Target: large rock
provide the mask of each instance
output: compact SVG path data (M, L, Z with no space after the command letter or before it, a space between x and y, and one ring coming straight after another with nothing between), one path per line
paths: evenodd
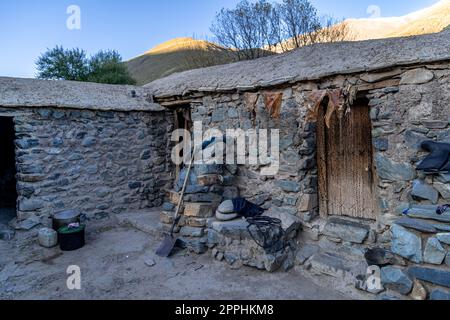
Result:
M397 163L392 161L381 154L377 154L375 158L375 162L377 170L377 174L383 179L393 181L409 181L415 178L416 174L415 169L409 164L401 163Z
M421 263L423 259L422 258L422 249L421 238L413 233L398 225L393 225L391 231L392 235L392 239L391 248L392 252L397 254L405 258L417 263Z
M436 269L425 267L413 266L408 269L407 272L411 277L438 285L450 288L450 271L440 270L441 269Z
M423 232L428 233L435 233L437 232L436 228L432 225L425 222L419 220L413 219L407 217L403 217L395 222L395 224L402 226L406 228L413 229Z
M438 233L436 236L439 241L445 244L450 245L450 233Z
M421 180L415 180L413 183L413 187L411 193L413 197L425 200L430 200L433 204L437 204L439 198L439 194L437 190L423 181Z
M439 216L436 212L436 206L434 205L413 205L411 208L407 209L406 213L408 216L413 218L428 219L444 222L450 222L450 213L449 211Z
M431 237L433 238L429 238L425 247L424 254L424 261L427 263L439 265L443 262L446 255L446 252L437 238Z
M381 281L383 285L387 288L400 293L406 295L410 293L413 287L413 282L401 269L389 266L381 269Z
M402 75L400 83L401 85L422 84L429 82L433 80L434 76L433 72L424 68L419 68L421 69L415 69L407 71Z
M359 223L338 218L334 217L330 217L322 233L325 235L335 238L341 239L344 241L361 244L367 238L369 231L368 227Z
M275 209L267 211L264 215L272 218L280 219L282 222L282 227L284 231L288 234L295 230L298 230L301 226L301 219L285 210L284 210L276 208Z
M235 240L251 239L250 235L247 228L248 224L245 219L239 219L241 220L236 220L224 222L220 221L214 221L212 224L212 229L218 232L219 234L232 239Z

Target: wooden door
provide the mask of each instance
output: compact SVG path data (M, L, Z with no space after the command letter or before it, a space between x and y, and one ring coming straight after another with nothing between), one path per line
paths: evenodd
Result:
M351 112L347 113L340 118L336 111L332 116L329 128L325 123L326 107L322 108L319 113L317 130L319 183L320 211L322 216L333 215L376 219L376 202L374 194L374 174L371 124L368 105L360 103L351 107Z

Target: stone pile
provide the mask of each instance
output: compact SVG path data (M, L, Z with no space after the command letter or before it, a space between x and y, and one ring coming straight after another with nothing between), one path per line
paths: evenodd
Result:
M180 235L179 240L189 249L197 253L204 253L207 249L206 242L206 228L209 220L213 218L217 208L223 199L231 199L237 196L237 189L231 186L232 176L225 174L226 171L223 165L209 164L203 164L201 165L194 165L190 173L183 201L183 206L180 211L182 216L175 231ZM170 230L174 215L179 199L181 190L188 170L185 168L180 171L179 177L175 184L174 190L168 192L167 198L167 202L163 204L163 211L160 218L162 229L166 231Z

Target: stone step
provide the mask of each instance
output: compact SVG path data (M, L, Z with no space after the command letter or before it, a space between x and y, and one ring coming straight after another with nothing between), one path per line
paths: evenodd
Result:
M360 244L364 242L368 235L369 231L369 227L359 223L335 217L330 217L322 232L324 235L350 242Z
M162 207L157 209L151 209L150 211L121 214L117 215L119 225L126 226L130 226L136 229L155 237L160 237L162 232L160 225L160 214L162 211Z
M317 273L324 274L334 277L344 277L346 273L350 272L351 270L347 263L347 261L341 257L332 253L318 253L313 256L310 261L312 270Z

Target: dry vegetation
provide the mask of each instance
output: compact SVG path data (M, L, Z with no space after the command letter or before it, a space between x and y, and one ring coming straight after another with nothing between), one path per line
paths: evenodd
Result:
M315 33L304 36L298 41L304 45L317 42L352 41L425 34L439 32L450 25L450 0L443 0L430 7L401 17L370 19L349 19L337 24L330 24L331 19L325 23L326 27ZM142 85L177 72L215 65L229 63L238 60L235 52L211 42L189 38L177 38L162 44L143 54L127 62L128 69L137 82ZM267 50L258 49L257 56L265 56L274 52L281 53L296 47L293 40L288 40L270 48L266 45L261 46Z

